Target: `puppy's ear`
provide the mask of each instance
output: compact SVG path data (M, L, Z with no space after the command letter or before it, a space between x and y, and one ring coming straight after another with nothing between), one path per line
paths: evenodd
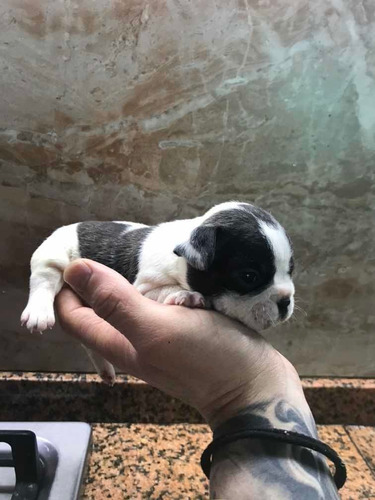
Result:
M212 263L214 259L216 247L216 236L217 228L212 226L202 226L204 225L196 227L192 232L189 240L179 245L174 249L174 253L179 256L184 257L191 266L202 271L207 270Z

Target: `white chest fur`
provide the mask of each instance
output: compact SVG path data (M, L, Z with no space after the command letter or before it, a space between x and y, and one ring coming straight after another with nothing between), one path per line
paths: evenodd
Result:
M185 260L176 256L173 252L174 248L182 242L188 239L191 232L200 222L200 218L176 221L161 224L155 228L145 240L142 246L139 261L139 271L136 279L134 285L143 295L156 287L179 285L182 289L190 290L186 279L187 265Z

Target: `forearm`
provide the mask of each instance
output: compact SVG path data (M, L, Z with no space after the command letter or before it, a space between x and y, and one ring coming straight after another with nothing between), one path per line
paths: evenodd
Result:
M319 457L315 453L296 446L257 440L244 439L240 442L232 443L216 453L211 471L210 492L210 498L217 499L227 499L232 498L248 500L254 499L271 500L330 500L339 498L336 488L324 462L324 457Z
M315 500L320 499L325 500L338 499L339 496L324 456L303 447L264 439L253 439L245 438L221 447L214 453L210 477L210 486L211 498L223 498L275 500ZM238 413L247 417L251 429L269 429L276 428L292 431L316 438L316 427L310 410L303 395L302 389L299 384L291 385L285 392L263 400L259 399L257 403L249 405Z

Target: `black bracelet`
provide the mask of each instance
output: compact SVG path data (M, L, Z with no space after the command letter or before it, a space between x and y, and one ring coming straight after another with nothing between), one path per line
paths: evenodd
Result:
M228 434L222 434L215 437L215 432L213 441L208 446L203 453L201 457L201 467L207 478L209 479L213 453L223 445L245 438L262 439L268 439L289 444L301 446L311 449L324 455L334 463L335 467L334 481L338 490L345 484L346 478L346 468L344 463L336 452L326 444L318 440L302 434L286 430L278 429L245 429Z

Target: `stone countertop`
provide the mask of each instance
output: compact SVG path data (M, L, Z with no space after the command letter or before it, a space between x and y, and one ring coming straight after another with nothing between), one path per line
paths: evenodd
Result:
M210 442L211 434L208 427L203 424L175 424L165 425L143 424L100 424L93 424L93 448L89 461L89 468L83 495L83 500L99 500L108 499L119 500L140 498L149 499L202 499L208 497L208 483L199 465L201 451ZM321 439L326 442L338 452L347 465L348 475L347 483L340 492L342 500L367 500L375 498L375 460L374 456L375 428L367 427L331 425L333 426L319 426L319 434Z
M37 421L84 421L92 424L93 434L93 448L89 460L89 468L83 496L84 500L151 498L156 499L207 498L208 484L199 466L200 453L211 438L210 432L195 410L132 377L119 375L115 385L111 388L101 383L97 375L87 374L16 372L0 372L0 420ZM330 445L342 456L348 467L348 481L342 492L342 500L375 499L375 379L339 379L315 378L302 380L306 396L318 423L325 424L319 426L320 437Z
M177 423L203 423L199 414L193 409L180 401L168 396L135 378L119 375L114 386L109 387L102 383L97 375L88 374L17 372L0 372L0 420L37 421L49 420L115 423L152 423L156 424ZM375 379L343 379L311 378L302 380L306 397L311 407L317 423L332 424L375 425Z

